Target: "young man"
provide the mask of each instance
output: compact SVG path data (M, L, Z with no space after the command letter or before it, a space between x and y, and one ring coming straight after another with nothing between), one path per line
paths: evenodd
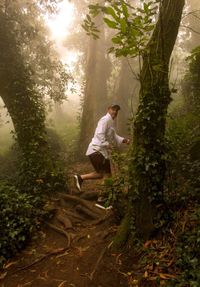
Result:
M75 183L78 190L81 191L81 186L84 180L95 179L100 179L106 176L111 176L111 170L110 159L109 159L112 146L119 146L123 143L129 144L129 139L124 138L116 134L114 126L114 121L117 117L120 106L116 104L113 104L108 107L107 114L100 119L98 123L95 131L94 136L88 147L86 154L89 158L93 166L95 171L88 174L79 175L79 174L74 175Z

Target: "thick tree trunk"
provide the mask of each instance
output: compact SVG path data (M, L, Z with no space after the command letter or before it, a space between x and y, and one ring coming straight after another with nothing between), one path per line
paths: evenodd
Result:
M106 53L105 40L104 30L102 30L100 39L96 40L89 38L89 44L86 67L86 84L84 96L82 117L81 120L81 125L79 145L79 151L80 155L84 155L86 151L88 145L93 135L97 122L102 115L106 112L107 104L107 81L109 74L109 62L106 57ZM102 23L102 19L98 19L98 23Z
M163 199L163 188L165 172L165 128L167 109L170 102L170 92L168 84L168 67L170 58L176 39L181 19L182 12L185 0L163 0L161 3L159 18L152 36L147 47L146 52L143 58L143 67L141 73L141 85L139 105L134 126L132 158L130 166L130 186L129 193L130 207L128 211L136 229L137 235L145 239L148 239L154 229L153 219L152 202L158 201Z
M114 98L114 102L120 105L121 109L120 113L118 114L117 121L117 127L119 134L126 137L130 134L129 130L130 128L128 124L130 124L129 120L133 114L136 109L138 99L137 99L136 95L137 87L139 86L139 82L136 80L134 80L134 75L132 71L129 63L127 59L122 57L120 71L115 86L113 98ZM136 108L133 112L132 108Z
M18 143L23 156L23 160L21 163L22 172L20 178L22 182L27 182L26 190L33 189L37 184L37 180L42 178L50 163L50 161L48 157L45 127L44 120L45 122L45 114L42 102L34 91L34 86L31 80L30 70L26 68L20 50L20 46L17 42L12 24L4 13L0 12L0 67L1 65L0 74L0 94L11 117L15 129L16 137Z

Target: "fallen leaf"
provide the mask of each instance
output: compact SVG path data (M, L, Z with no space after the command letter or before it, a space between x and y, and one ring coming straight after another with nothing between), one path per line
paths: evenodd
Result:
M161 279L167 279L165 280L170 279L175 279L176 277L176 275L161 273L159 275Z
M144 276L144 278L147 278L148 277L148 273L149 272L145 271Z
M62 282L57 286L59 287L63 287L64 285L67 281L66 280Z
M167 263L167 266L169 267L174 263L174 259L173 259L171 260Z
M144 247L147 248L157 242L156 240L149 240L144 243Z
M57 258L68 255L69 253L67 250L66 252L55 257Z
M80 256L80 257L84 255L82 254L86 251L88 251L86 250L90 247L89 246L83 247L79 246L81 247L74 247L76 248L78 252L78 256Z
M7 273L8 272L3 272L5 273L0 274L0 279L4 279L6 277Z
M37 279L43 280L46 281L48 279L44 277L39 274L37 277Z
M13 261L13 262L8 263L4 265L4 269L6 269L13 265L17 263L17 261Z

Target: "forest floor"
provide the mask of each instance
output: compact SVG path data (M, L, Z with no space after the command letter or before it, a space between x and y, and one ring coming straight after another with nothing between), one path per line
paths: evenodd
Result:
M138 255L125 251L122 253L114 253L111 248L113 236L115 235L117 228L115 217L112 209L107 210L99 208L95 206L101 184L97 181L89 181L84 184L82 193L78 193L75 189L73 181L70 184L70 193L59 193L54 195L48 205L54 215L48 223L44 222L41 228L33 238L26 248L11 260L6 263L0 275L0 286L3 287L60 287L100 287L137 286L137 281L132 276L133 266L137 266L137 259ZM75 168L83 172L89 169L88 165L83 164Z

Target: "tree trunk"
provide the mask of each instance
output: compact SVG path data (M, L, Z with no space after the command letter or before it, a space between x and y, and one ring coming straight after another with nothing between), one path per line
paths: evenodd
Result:
M117 79L117 83L116 83L113 97L114 99L114 103L116 103L120 105L121 109L120 113L118 114L117 121L117 127L119 134L126 137L130 134L129 130L130 128L128 124L130 124L129 120L130 120L136 110L138 99L137 95L139 86L139 84L138 80L134 79L135 77L132 70L131 69L131 62L129 65L128 59L122 57L119 75ZM135 58L132 62L134 63L134 72L135 70Z
M42 101L34 91L34 86L32 82L30 69L26 68L20 50L20 45L17 41L14 28L12 23L5 13L0 12L0 67L0 94L11 117L15 129L16 137L18 143L23 156L23 159L21 163L21 175L20 180L26 184L26 190L33 190L36 185L38 180L41 179L47 170L50 163L47 150L46 134L44 120L45 122L45 113ZM40 185L42 185L42 181L40 181Z
M97 122L102 115L106 112L107 104L107 81L109 74L109 62L106 57L106 53L105 40L104 30L102 30L100 39L96 40L89 38L89 44L86 67L86 84L84 96L82 117L81 120L81 125L79 145L79 151L80 155L84 155L86 151L88 145L93 135ZM102 19L98 19L98 22L102 23Z
M185 0L178 0L176 1L168 0L161 1L159 18L151 38L147 46L146 52L143 56L143 65L141 73L141 87L140 92L139 105L134 126L132 158L129 170L130 174L129 203L130 207L128 210L131 220L136 228L136 234L143 239L148 239L154 229L153 214L152 206L153 202L163 200L163 188L165 173L165 129L167 110L170 100L170 92L168 84L168 69L170 57L176 40L181 19L182 12ZM124 243L124 238L122 242L117 242L118 246Z

